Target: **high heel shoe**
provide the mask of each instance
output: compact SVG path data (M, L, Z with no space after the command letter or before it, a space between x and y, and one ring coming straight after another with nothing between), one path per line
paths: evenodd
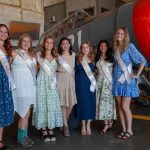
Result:
M112 121L108 122L110 130L112 128L115 122L115 120L110 120Z
M104 134L110 130L111 128L110 129L109 124L105 124L104 128L102 128L104 129L100 131L100 134ZM107 126L107 127L106 128L106 126Z

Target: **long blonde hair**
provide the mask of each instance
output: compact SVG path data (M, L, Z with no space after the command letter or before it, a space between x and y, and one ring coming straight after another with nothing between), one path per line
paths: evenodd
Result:
M84 44L87 44L89 47L89 51L90 49L88 56L88 58L92 61L90 62L94 62L94 56L93 49L89 41L86 41L82 43L80 47L79 54L78 52L77 62L80 63L82 62L83 56L84 55L82 51L82 48Z
M113 40L113 47L115 52L118 48L120 51L125 51L128 46L130 42L130 39L128 29L124 27L120 27L116 29ZM119 45L119 43L116 38L116 33L117 35L118 30L123 30L123 31L125 35L123 40L123 44L121 45Z
M21 44L24 38L27 37L28 37L30 41L30 45L31 45L28 51L30 56L33 57L34 55L32 48L32 37L27 33L22 34L19 38L18 47L18 49L22 49L22 48Z

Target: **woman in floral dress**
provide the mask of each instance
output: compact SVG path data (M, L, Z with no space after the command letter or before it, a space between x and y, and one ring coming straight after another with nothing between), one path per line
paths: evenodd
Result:
M132 114L130 108L130 106L131 98L138 97L139 93L137 85L137 79L141 73L143 69L146 62L145 58L142 55L130 41L130 39L128 31L125 27L121 27L116 30L114 37L113 48L114 46L114 56L115 64L113 76L113 94L116 98L118 103L119 110L119 114L122 126L122 132L117 136L118 138L127 139L131 137L132 137L133 133L132 128ZM140 66L139 67L136 74L134 73L133 72L132 67L133 63L134 63Z
M111 128L113 124L113 120L117 119L116 118L116 111L115 100L112 94L112 79L113 61L113 57L110 52L109 45L109 43L105 40L103 40L99 42L97 50L96 61L96 65L98 72L97 80L96 97L96 104L97 102L96 109L96 119L99 120L104 120L104 125L105 125L103 129L100 133L103 134L107 132L107 130Z
M40 66L40 69L38 73L37 79L36 98L36 103L34 108L33 117L33 126L34 124L37 129L42 129L42 137L43 141L47 142L50 141L52 142L56 140L56 138L52 130L56 127L62 127L63 125L62 113L58 94L56 87L57 82L56 79L56 74L57 64L55 58L54 39L50 37L46 37L43 42L43 48L41 52L42 53L38 52L37 57L38 62Z
M10 69L9 64L12 48L9 37L9 32L8 27L4 24L0 24L0 150L9 150L9 148L3 144L2 137L3 139L3 131L4 127L6 127L13 123L14 119L14 107L13 103L12 94L10 86L11 83L9 82L10 76L8 76L8 73L10 73ZM5 70L7 67L7 71ZM7 66L6 64L7 61Z

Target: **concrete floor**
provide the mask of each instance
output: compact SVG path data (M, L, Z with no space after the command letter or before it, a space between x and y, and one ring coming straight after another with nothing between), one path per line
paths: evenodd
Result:
M132 138L125 141L123 140L117 139L116 136L120 131L121 130L120 121L116 121L112 129L108 133L104 135L101 135L97 132L103 127L103 123L100 121L94 121L92 124L92 135L90 136L81 136L79 129L73 130L71 132L71 137L65 138L67 137L63 137L62 133L57 129L56 128L55 132L57 139L57 141L53 143L44 143L41 139L41 132L36 130L34 127L30 127L29 130L30 136L35 143L32 148L29 149L32 150L83 150L150 150L150 121L146 120L137 119L133 119L133 127L134 135ZM19 146L16 142L17 136L16 138L17 132L17 126L15 123L14 125L10 127L5 130L5 142L11 149L12 150L22 150L23 148ZM133 114L138 114L148 116L150 116L150 106L148 107L143 107L133 104L132 108Z

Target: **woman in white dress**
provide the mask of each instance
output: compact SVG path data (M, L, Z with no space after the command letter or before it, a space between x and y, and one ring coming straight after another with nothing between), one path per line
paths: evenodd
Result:
M33 58L32 45L32 40L30 35L28 34L24 34L20 36L18 45L18 49L17 49L12 53L13 57L13 61L11 65L12 73L16 86L16 90L13 91L14 107L15 110L19 115L20 116L18 126L18 143L22 145L24 147L31 147L33 143L28 137L27 133L28 125L28 120L30 115L30 111L31 105L33 105L35 102L36 88L35 84L36 80L36 76L35 71L36 61L34 57Z

